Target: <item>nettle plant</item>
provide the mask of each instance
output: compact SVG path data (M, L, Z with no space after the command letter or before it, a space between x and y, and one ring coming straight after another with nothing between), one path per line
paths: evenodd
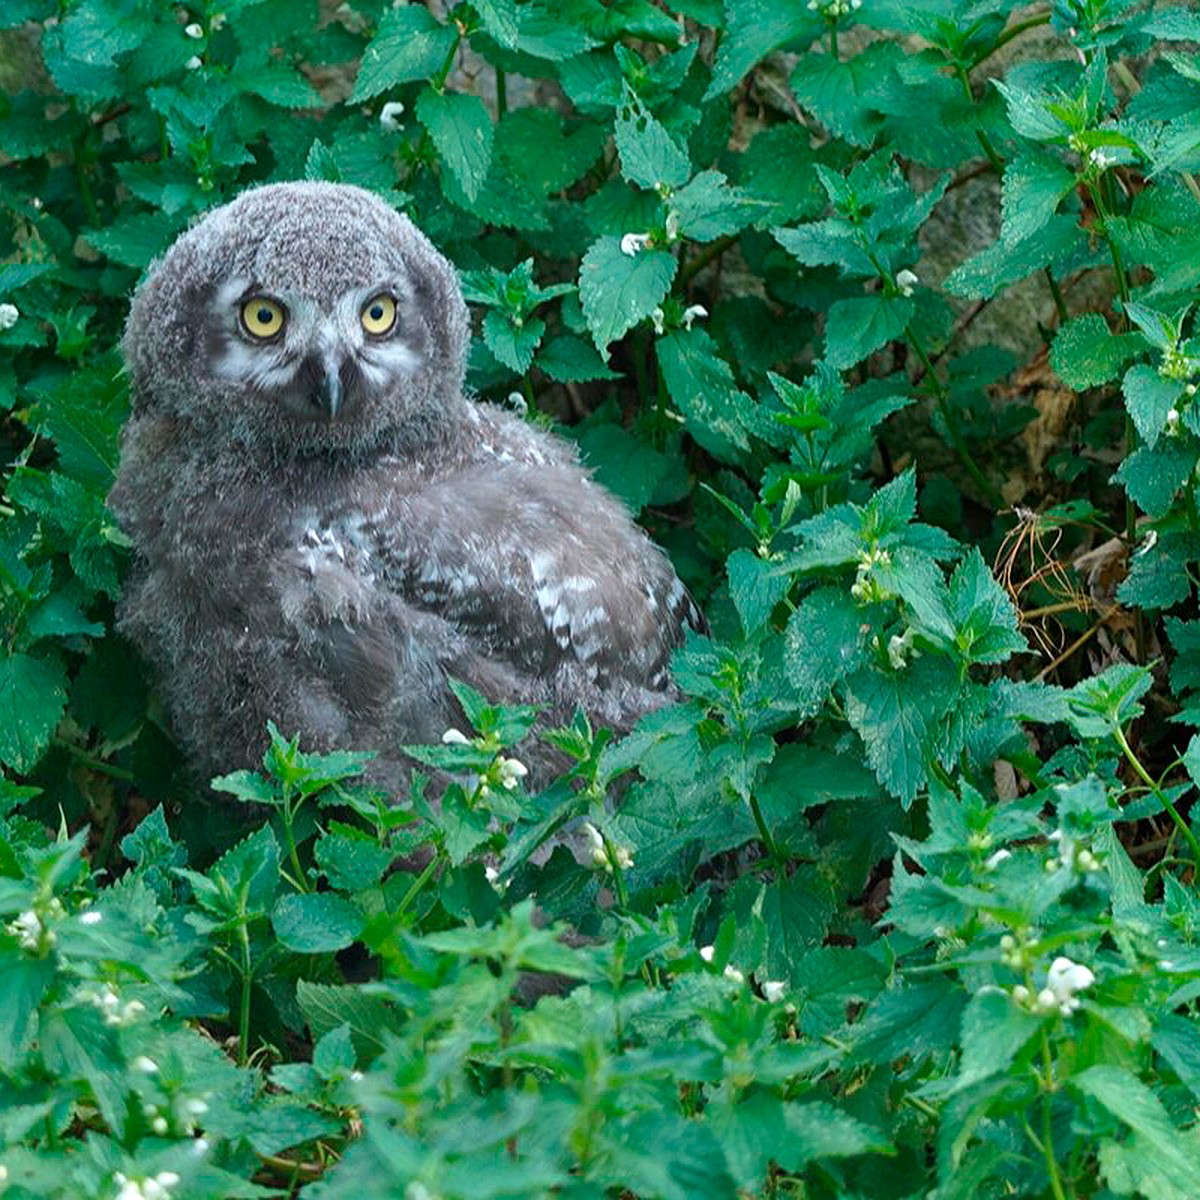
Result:
M0 1192L139 1200L291 1192L358 1196L1196 1196L1200 845L1190 812L1200 777L1198 561L1200 194L1200 17L1184 5L1062 0L1045 7L990 0L733 0L323 5L282 0L9 0L3 7L0 209L0 633ZM105 507L128 399L115 346L138 273L199 213L255 182L309 177L358 183L402 206L456 262L478 319L469 380L482 396L564 426L592 467L668 548L711 619L674 661L681 698L617 741L581 714L560 730L460 688L464 722L436 746L406 748L420 769L405 797L373 790L364 753L317 754L275 728L261 771L225 774L206 792L186 777L143 674L112 626L128 544ZM531 735L551 741L570 768L534 794L521 758ZM955 205L977 212L986 234L953 226Z

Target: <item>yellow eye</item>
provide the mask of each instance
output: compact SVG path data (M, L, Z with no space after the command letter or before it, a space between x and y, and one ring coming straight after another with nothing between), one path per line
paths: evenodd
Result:
M273 338L281 332L286 320L286 313L283 307L277 302L262 296L254 296L244 302L241 311L241 320L243 328L249 335L257 339L266 340Z
M368 301L361 310L360 317L363 329L370 335L381 336L389 333L395 324L397 313L395 300L389 294L381 293Z

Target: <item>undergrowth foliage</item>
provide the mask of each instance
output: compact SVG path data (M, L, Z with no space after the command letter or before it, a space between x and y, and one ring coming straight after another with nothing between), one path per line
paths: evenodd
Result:
M274 0L5 0L0 193L0 633L0 1194L161 1200L208 1196L499 1197L1193 1197L1200 1193L1200 906L1193 798L1200 776L1200 622L1196 620L1200 237L1200 18L1189 6L1102 0L809 0L486 0L437 6ZM316 754L277 729L261 770L222 776L207 796L186 778L139 665L111 628L128 545L105 506L128 397L115 346L138 273L198 214L254 182L308 177L359 183L407 210L456 263L478 320L469 381L482 396L562 424L590 465L667 547L713 623L674 662L682 697L617 743L583 716L546 735L573 765L551 788L529 795L519 747L537 716L458 691L469 725L410 755L457 782L392 798L364 783L365 754ZM960 194L988 232L972 241L947 218Z

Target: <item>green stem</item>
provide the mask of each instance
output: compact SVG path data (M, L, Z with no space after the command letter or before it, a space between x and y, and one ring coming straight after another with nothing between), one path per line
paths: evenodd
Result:
M248 1047L253 974L252 969L250 943L247 924L244 919L238 928L242 954L241 969L242 982L239 1013L238 1064L244 1066L248 1059Z
M1051 268L1047 266L1044 271L1060 322L1065 323L1069 318L1069 314L1061 288L1054 277Z
M837 29L837 23L834 21L830 23L830 55L836 61L839 57L839 53Z
M764 819L757 797L751 794L749 804L758 832L771 860L777 864L782 864L785 860L778 847Z
M1065 1195L1053 1144L1052 1115L1052 1099L1054 1087L1053 1074L1053 1065L1048 1036L1043 1028L1041 1035L1041 1049L1044 1074L1042 1102L1042 1148L1046 1162L1052 1192L1056 1200L1067 1200Z
M496 104L498 117L502 118L508 110L507 95L507 79L505 70L497 69L496 74Z
M298 856L298 849L293 830L293 821L294 813L289 800L285 800L281 813L281 817L288 854L295 874L294 884L300 892L306 892L310 890Z
M974 133L990 164L998 175L1003 175L1004 162L992 144L987 134L983 129L977 128ZM974 106L976 101L970 82L967 70L961 63L955 63L955 71L959 80L968 103Z
M974 69L999 49L1027 30L1050 23L1051 14L1048 10L1015 23L1003 30L991 48L974 60L970 65L970 69Z
M440 861L439 855L435 854L426 865L411 885L401 900L397 910L397 915L402 914L406 911L409 905L423 889L435 871Z
M1190 849L1197 868L1200 868L1200 842L1179 813L1175 805L1146 770L1131 747L1121 727L1116 725L1113 732L1114 737L1127 760L1135 772L1167 812Z
M905 331L906 338L922 364L935 390L935 402L946 426L952 444L968 472L983 491L989 502L997 511L1004 507L1004 500L998 489L984 474L974 459L959 430L949 403L949 393L936 371L918 336L908 327Z

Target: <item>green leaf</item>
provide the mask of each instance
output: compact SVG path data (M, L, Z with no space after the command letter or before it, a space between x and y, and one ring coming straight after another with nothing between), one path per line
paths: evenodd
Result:
M1050 363L1063 382L1075 390L1082 390L1100 385L1116 378L1125 361L1144 347L1144 342L1135 334L1113 334L1102 316L1096 313L1086 313L1065 323L1056 334L1050 353Z
M831 365L840 369L849 368L890 342L902 337L915 311L914 302L910 298L875 294L838 301L828 311L825 328L826 350L825 359Z
M352 944L362 931L365 919L361 910L349 900L330 893L289 894L280 898L272 911L271 920L276 934L285 946L300 953L320 953L340 950Z
M951 579L949 589L949 611L955 626L955 641L957 649L967 663L998 663L1006 661L1011 655L1027 648L1025 640L1018 631L1018 615L1010 597L995 579L978 549L974 548L956 569Z
M884 672L871 668L863 669L849 679L847 686L846 711L849 724L858 732L866 747L868 760L882 784L907 807L926 783L930 764L945 715L954 711L959 694L955 669L944 659L924 656L900 671Z
M680 233L696 241L707 242L739 231L770 210L770 205L730 186L724 175L717 171L702 171L671 198L671 206L679 221Z
M691 170L687 153L677 145L663 125L658 121L632 92L627 90L624 102L618 110L614 126L616 145L621 161L623 176L635 185L652 190L678 187L688 180Z
M473 0L473 6L487 32L502 46L510 49L516 46L520 28L516 0Z
M1153 681L1148 667L1119 663L1108 667L1102 674L1082 681L1067 691L1068 719L1081 738L1101 738L1110 736L1114 729L1123 727L1142 713L1140 700L1149 690Z
M801 57L790 78L790 87L800 105L811 112L833 133L858 147L870 146L883 121L877 100L882 101L889 91L901 86L894 70L904 56L898 45L887 39L870 44L852 57L842 58L830 54L810 53Z
M350 103L357 103L375 96L401 83L432 78L438 71L459 40L455 28L441 24L423 5L411 4L386 11L372 40L364 52Z
M65 673L61 663L24 654L13 654L0 660L0 762L22 773L32 768L46 748L63 712L67 698Z
M620 237L605 236L598 239L590 246L581 263L579 287L580 300L587 323L597 348L607 361L609 345L639 322L652 314L668 293L677 270L677 262L671 254L661 249L644 249L631 255L622 251Z
M828 587L815 590L803 599L788 621L785 645L785 662L789 678L798 696L798 716L804 720L816 715L827 699L833 686L862 665L863 655L861 629L862 615L847 590Z
M1197 463L1197 449L1187 440L1181 439L1164 439L1153 447L1141 447L1123 461L1114 478L1124 486L1127 493L1143 512L1152 517L1163 517L1171 508L1175 495L1190 477Z
M1185 1184L1194 1194L1200 1190L1200 1166L1184 1146L1182 1131L1175 1126L1158 1096L1134 1074L1124 1068L1101 1063L1069 1078L1068 1087L1099 1102L1105 1109L1131 1129L1160 1162L1159 1169L1167 1168L1175 1179Z
M962 1090L1007 1069L1017 1054L1043 1024L1038 1016L1020 1007L1005 990L988 989L978 991L971 997L962 1013L961 1036L962 1051L958 1074L954 1082L954 1090Z
M738 452L749 449L749 429L753 423L754 401L736 385L730 367L711 338L704 330L695 327L689 330L677 329L658 339L655 349L668 393L684 417L689 431L696 440L713 454L727 461L736 461Z
M1144 364L1134 364L1125 375L1122 387L1126 408L1138 432L1148 446L1153 447L1166 426L1169 414L1183 395L1183 382L1163 378L1156 370Z
M943 286L952 294L974 299L986 299L1037 270L1050 265L1059 276L1090 256L1086 236L1073 217L1059 214L1053 217L1032 235L1016 245L1007 246L1000 240L961 263L946 279Z
M485 342L491 352L501 363L522 375L528 371L545 330L545 322L538 318L530 317L523 318L519 327L511 315L496 309L491 309L484 315L483 328Z
M582 339L571 335L561 335L547 340L536 357L536 366L554 380L565 383L620 379L621 374L608 368L593 346Z
M754 65L771 52L792 41L809 42L823 30L823 23L818 16L801 5L770 0L724 0L725 18L724 29L710 83L705 95L706 101L731 90Z
M774 608L788 592L790 583L787 573L777 569L775 564L746 549L737 549L728 557L726 567L731 594L745 633L749 637L769 619Z
M1007 167L1003 178L1001 243L1009 247L1021 242L1045 226L1055 213L1059 202L1075 188L1075 175L1055 157L1042 151L1030 150L1013 160Z
M479 97L462 93L442 92L426 89L418 96L415 113L428 130L443 163L461 187L468 199L475 200L488 174L492 158L494 131L487 109Z
M0 972L0 1069L14 1077L36 1029L35 1018L40 1001L55 974L55 964L52 958L40 959L24 955L17 957L6 952L3 959L3 968Z

